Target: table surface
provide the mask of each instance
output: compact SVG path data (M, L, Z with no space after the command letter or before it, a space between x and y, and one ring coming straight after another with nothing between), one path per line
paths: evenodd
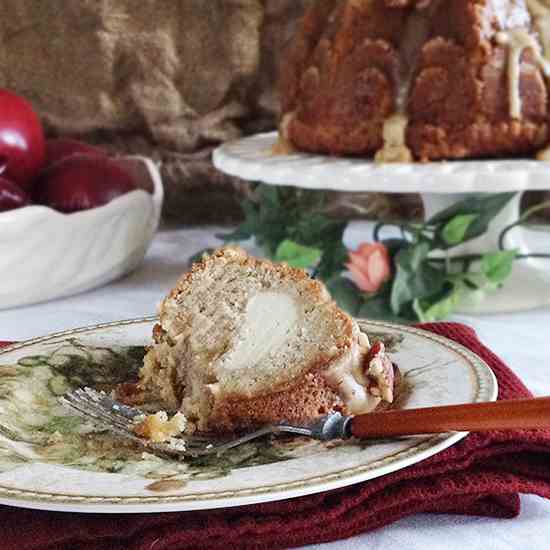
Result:
M188 266L188 257L205 248L219 246L220 242L215 236L221 229L210 227L190 229L163 229L156 237L142 266L131 274L102 288L62 300L21 308L0 311L0 340L21 340L75 327L149 315L155 312L158 303ZM521 516L514 520L502 520L444 515L419 515L405 519L378 531L350 539L345 542L346 549L406 548L410 550L432 548L482 550L529 547L547 548L550 537L550 502L533 496L523 496ZM498 354L523 380L536 395L550 395L550 378L544 370L550 365L550 308L526 312L485 316L455 316L453 320L464 322L475 328L481 340ZM351 247L368 238L371 227L364 224L351 224L345 236L345 243ZM320 549L341 548L342 542L315 546Z

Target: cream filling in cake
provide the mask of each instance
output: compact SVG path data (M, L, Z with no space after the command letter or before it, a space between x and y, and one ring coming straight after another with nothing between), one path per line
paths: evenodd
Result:
M265 361L273 361L289 344L289 336L298 324L298 307L291 298L273 293L263 293L256 296L250 301L241 332L235 347L218 361L215 370L220 378L237 373L241 378L249 376L253 379L258 365ZM368 337L354 325L354 338L350 351L322 374L329 384L339 395L349 414L361 414L375 410L382 398L374 395L367 390L369 381L363 371L365 357L369 349ZM210 384L209 388L213 395L219 395L219 384Z
M242 370L275 357L287 344L290 336L294 331L299 319L299 309L294 299L290 296L273 292L261 292L250 299L243 322L240 328L240 334L232 350L225 354L218 362L215 370L229 373Z

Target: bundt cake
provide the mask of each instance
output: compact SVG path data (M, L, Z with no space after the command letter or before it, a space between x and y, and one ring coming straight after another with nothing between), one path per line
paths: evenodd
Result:
M311 279L305 271L251 257L239 248L227 247L206 256L184 275L160 307L160 319L154 330L154 343L146 356L140 375L140 389L167 410L182 412L191 427L203 431L231 431L282 420L304 422L335 410L352 414L369 412L382 403L393 401L394 368L379 342L371 348L367 336L360 331L356 322L335 305L322 283ZM147 422L139 428L151 427Z
M488 157L521 156L540 151L549 143L548 80L550 72L550 0L317 0L305 15L303 22L281 64L280 89L282 112L280 135L283 146L316 153L373 156L380 162Z

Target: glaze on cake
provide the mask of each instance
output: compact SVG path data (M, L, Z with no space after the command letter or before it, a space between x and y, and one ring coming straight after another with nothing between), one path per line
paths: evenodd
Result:
M379 162L402 162L460 158L522 156L539 152L539 158L545 158L545 148L550 140L548 121L548 79L550 75L550 0L319 0L310 8L281 65L280 91L282 100L281 139L287 148L327 154L372 156Z

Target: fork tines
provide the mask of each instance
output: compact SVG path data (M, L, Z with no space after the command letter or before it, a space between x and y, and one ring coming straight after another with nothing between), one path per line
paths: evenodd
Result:
M131 418L136 418L141 411L131 417L123 413L120 405L116 404L104 391L99 392L87 387L82 389L77 389L64 395L60 398L60 402L82 417L102 425L107 428L143 445L147 443L144 439L137 436L134 432L134 424Z
M176 456L196 456L210 453L209 439L195 436L173 439L168 442L154 442L139 436L134 432L135 420L146 414L139 409L127 406L116 401L104 392L85 387L66 393L59 401L71 410L85 419L90 420L121 436L133 441L143 447L162 454Z

